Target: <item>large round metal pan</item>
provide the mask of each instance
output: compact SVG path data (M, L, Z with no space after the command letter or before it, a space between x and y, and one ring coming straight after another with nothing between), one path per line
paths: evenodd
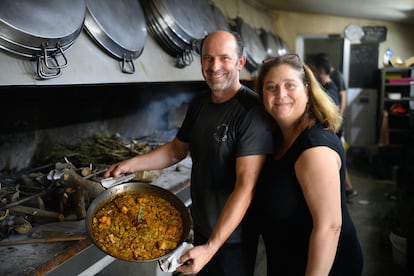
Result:
M179 69L190 64L193 60L192 52L194 47L193 43L199 39L194 33L193 29L203 29L201 23L193 22L186 23L186 28L182 28L179 23L187 20L182 18L180 9L186 10L188 14L201 14L200 9L200 3L188 3L180 1L179 3L175 1L150 0L142 2L147 21L148 28L162 48L170 55L176 58L176 65ZM199 17L196 21L200 22Z
M274 35L277 37L274 39L278 39L281 46L281 54L286 54L290 53L288 46L285 40L281 39L283 38L277 35Z
M222 12L217 6L213 5L212 6L213 11L215 22L216 20L217 29L220 30L231 31L228 20L227 19Z
M164 32L164 28L165 30L167 25L158 23L159 17L155 16L155 11L150 1L142 1L142 5L146 19L147 26L149 31L162 48L170 55L174 57L183 50L181 48L173 43L167 33Z
M160 197L168 201L181 212L183 223L183 234L177 248L187 239L190 232L191 224L190 216L186 206L184 204L179 198L169 191L158 186L140 182L131 182L114 186L101 193L99 196L94 199L88 208L85 223L87 232L90 238L95 245L106 254L111 255L111 254L105 251L95 239L92 233L92 221L96 212L101 209L104 205L123 193L140 192ZM169 253L156 259L146 260L136 260L131 262L146 262L155 261L166 258L168 256L174 253L175 249Z
M172 28L171 17L168 15L164 15L166 19L165 20L163 16L153 1L148 3L152 16L155 20L151 21L156 29L156 31L160 37L163 37L163 39L175 52L176 53L172 56L176 56L180 53L191 47L191 44L186 42L178 36L176 32Z
M208 3L210 2L203 0L205 1L200 1L199 5L200 13L199 15L201 20L202 25L204 29L203 36L199 38L201 38L205 36L205 35L211 32L215 31L219 29L217 22L216 15L214 11L214 4Z
M34 57L40 54L45 50L52 52L60 50L65 50L71 46L82 30L85 14L85 0L60 1L52 0L45 0L41 1L33 0L2 0L0 3L0 48L25 57Z
M81 32L85 16L85 0L62 1L48 0L39 1L33 0L2 0L0 3L0 48L12 53L29 58L36 58L37 66L37 74L39 78L44 79L53 78L59 76L62 68L66 67L68 63L64 53L74 42Z
M285 54L285 49L277 35L274 34L269 31L262 29L260 33L260 36L263 42L263 44L266 50L267 56L268 57L276 57Z
M203 2L201 2L206 0L153 0L154 4L160 13L163 19L176 35L186 43L191 45L192 41L196 39L200 39L204 37L206 33L205 26L203 25L202 16L199 15L204 12L202 6L204 6Z
M142 54L146 40L147 32L144 12L138 0L120 0L116 1L110 0L86 0L86 13L84 25L86 31L97 43L101 47L109 54L117 59L129 62L137 58Z
M245 46L246 60L246 69L251 73L255 73L264 59L266 59L267 55L266 51L264 47L261 39L257 31L253 27L246 23L239 17L234 20L236 24L236 30L240 35L243 41Z

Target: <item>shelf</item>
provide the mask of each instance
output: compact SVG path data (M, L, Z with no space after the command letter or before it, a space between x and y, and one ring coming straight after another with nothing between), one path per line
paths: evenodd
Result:
M408 129L404 128L389 128L389 132L391 133L398 134L410 134L412 131Z
M381 94L378 103L378 110L383 111L388 111L388 124L389 144L398 144L402 145L414 142L414 71L414 67L400 67L396 68L390 67L381 69ZM389 111L397 104L401 105L400 109L408 111L403 113L393 113ZM399 99L389 99L387 95L391 93L399 93L402 97Z
M391 102L396 103L394 102L409 101L414 101L414 97L404 97L400 99L394 99L384 98L384 101L387 102Z
M392 87L405 86L403 87L407 86L411 86L414 85L414 83L412 82L408 82L410 83L385 83L385 86L388 87Z

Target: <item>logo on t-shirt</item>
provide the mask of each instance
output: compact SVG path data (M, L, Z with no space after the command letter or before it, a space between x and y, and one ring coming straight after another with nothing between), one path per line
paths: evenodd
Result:
M213 135L214 135L215 140L220 143L226 141L227 139L228 126L224 123L216 127L216 130Z

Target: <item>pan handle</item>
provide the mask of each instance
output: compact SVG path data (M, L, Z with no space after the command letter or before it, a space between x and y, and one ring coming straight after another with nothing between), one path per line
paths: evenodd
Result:
M126 54L124 54L121 63L121 68L123 73L133 74L135 72L135 68L132 58L131 60L127 60L126 58ZM127 68L126 64L129 64L129 69Z
M56 43L57 52L55 48L53 51L47 49L48 43L46 42L41 44L42 54L37 56L37 73L40 78L44 79L48 79L57 77L61 75L61 69L68 66L68 61L61 46L59 42ZM57 56L59 53L62 56L64 63L60 65Z
M37 74L39 78L44 79L49 79L57 77L61 75L62 73L61 68L57 67L57 68L52 70L50 69L45 68L44 63L45 65L44 57L39 55L36 57L37 69ZM52 58L57 64L57 60L56 57L53 56L49 58Z
M55 58L57 64L53 65L48 62L49 58L48 57L48 52L47 48L48 44L47 42L42 44L42 50L44 58L44 63L46 67L47 68L52 70L55 69L67 67L68 63L68 61L59 42L56 43L56 47L59 53L61 54L64 61L64 63L63 64L59 64ZM56 57L56 51L54 48L51 56Z
M193 55L191 49L184 49L182 52L177 54L176 63L176 67L179 68L183 68L186 66L190 65L193 61Z

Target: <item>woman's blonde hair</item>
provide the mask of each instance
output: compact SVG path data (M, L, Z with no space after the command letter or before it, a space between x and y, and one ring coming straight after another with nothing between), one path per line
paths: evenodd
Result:
M298 120L297 123L297 127L302 126L309 127L318 122L324 125L328 129L337 132L341 126L342 118L339 112L339 108L321 85L310 68L300 60L299 56L295 54L288 54L264 60L260 68L256 81L256 91L263 102L263 94L264 78L273 67L285 64L291 67L301 73L303 83L308 86L308 101L306 110Z

